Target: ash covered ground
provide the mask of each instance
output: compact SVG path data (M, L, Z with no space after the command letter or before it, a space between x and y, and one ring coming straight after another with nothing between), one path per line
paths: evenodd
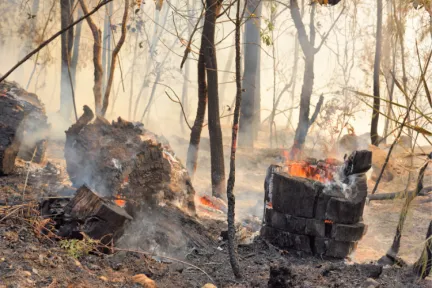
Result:
M240 244L237 250L244 279L236 280L232 273L228 257L226 243L220 236L226 228L225 215L199 208L200 217L197 223L203 228L190 232L204 235L210 244L196 249L186 249L169 254L156 249L143 254L138 252L122 251L107 255L92 252L77 258L73 257L67 249L62 248L60 242L41 235L32 219L27 217L26 209L13 209L13 207L48 197L55 197L60 193L67 194L70 183L65 168L62 142L49 142L46 163L32 165L18 159L16 173L0 178L0 287L141 287L133 280L136 275L143 274L152 279L158 287L199 287L212 282L218 287L371 287L431 287L431 278L419 281L413 276L411 264L418 259L422 249L432 206L430 196L420 196L415 199L410 210L403 235L400 256L406 263L384 268L380 275L375 265L367 265L383 256L391 244L402 204L402 200L373 202L365 208L364 221L369 227L352 258L345 260L322 259L298 252L281 250L261 239L254 233L262 214L263 183L266 167L280 155L280 149L257 149L253 156L247 151L238 150L238 175L236 186L238 225L248 228L239 231ZM198 195L205 195L210 189L208 178L209 158L203 147L198 164L200 168L194 182ZM380 186L384 192L400 191L403 181L398 179ZM184 151L182 145L172 140L171 144L176 151ZM402 151L397 159L404 160ZM370 180L369 189L375 184ZM123 247L130 250L135 247Z

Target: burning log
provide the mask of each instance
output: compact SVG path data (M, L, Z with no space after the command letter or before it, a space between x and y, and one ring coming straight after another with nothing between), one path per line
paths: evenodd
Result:
M140 206L144 203L151 205L155 205L169 202L193 214L195 213L194 197L195 193L190 180L188 173L174 153L166 140L144 129L142 124L128 122L120 118L111 124L103 118L99 117L92 123L93 113L86 105L84 114L66 133L65 157L67 166L67 170L74 187L79 187L85 184L102 195L112 197L116 195L123 195L127 201L126 208Z
M0 174L10 174L14 169L15 159L18 155L26 161L33 159L33 162L39 163L44 160L45 152L45 132L48 127L47 120L44 107L36 95L25 91L15 83L3 81L0 84Z
M271 183L265 184L266 201L271 202L265 206L264 225L261 230L261 236L267 239L275 245L283 249L293 248L304 252L338 258L343 258L350 254L355 248L357 243L365 233L366 227L361 221L367 194L367 180L364 174L371 166L371 160L372 156L370 151L356 151L341 165L336 161L313 161L309 159L302 161L302 165L294 169L292 163L288 163L288 173L272 172L271 177L267 177ZM295 164L301 163L298 160Z
M102 243L107 244L118 239L123 233L125 225L132 217L122 208L107 199L103 199L89 188L84 185L77 191L75 196L71 199L50 199L41 204L42 215L50 216L56 223L56 227L58 230L58 236L69 238L82 238L81 231L93 239L101 240Z

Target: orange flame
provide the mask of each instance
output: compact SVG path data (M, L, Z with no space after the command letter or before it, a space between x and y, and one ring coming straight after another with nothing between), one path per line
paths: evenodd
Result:
M126 200L122 199L120 195L115 195L114 198L115 196L114 202L116 205L120 207L124 207L126 203Z
M214 209L219 210L219 209L207 196L203 196L199 198L199 200L202 205L210 207Z
M329 224L333 224L333 221L331 220L325 220L324 223Z
M327 159L324 165L319 166L315 164L312 164L306 161L290 161L289 155L288 151L284 150L283 153L286 160L285 165L285 169L288 174L299 177L311 179L322 182L327 182L333 180L333 172L331 168L335 163L333 163L333 159Z

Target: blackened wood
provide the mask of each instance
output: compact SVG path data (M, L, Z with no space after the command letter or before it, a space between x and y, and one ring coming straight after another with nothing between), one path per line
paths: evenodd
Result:
M37 96L22 89L18 84L11 82L4 81L0 83L0 174L10 174L14 169L14 163L19 152L26 161L30 161L36 148L36 157L33 157L33 161L39 163L44 160L45 148L45 141L44 137L48 126L44 108Z
M125 223L133 218L123 209L112 202L102 198L86 186L82 186L77 192L75 196L67 205L64 210L66 223L60 229L61 233L60 236L67 237L72 237L77 231L82 232L94 239L100 240L106 244L112 240L116 240L122 235Z

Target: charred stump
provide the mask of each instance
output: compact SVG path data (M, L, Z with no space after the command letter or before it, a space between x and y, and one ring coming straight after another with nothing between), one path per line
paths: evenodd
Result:
M120 118L110 124L107 120L101 117L90 123L93 117L93 112L86 105L84 115L66 133L65 155L67 170L74 187L79 187L85 184L102 196L115 196L120 194L126 198L127 206L136 208L145 203L147 205L165 203L169 202L194 214L195 213L194 198L195 191L192 186L188 173L174 153L166 140L144 129L142 124L131 123Z
M0 83L0 175L6 175L13 172L16 157L18 156L27 161L32 161L38 163L43 162L45 155L45 133L48 126L44 107L36 95L25 91L15 83L4 81Z
M74 198L68 203L64 209L64 221L59 230L59 236L70 238L80 238L79 232L82 232L94 239L101 240L102 243L107 244L112 240L117 240L123 233L125 223L132 218L125 210L107 199L103 199L84 184L77 192Z

